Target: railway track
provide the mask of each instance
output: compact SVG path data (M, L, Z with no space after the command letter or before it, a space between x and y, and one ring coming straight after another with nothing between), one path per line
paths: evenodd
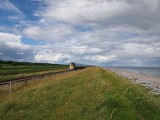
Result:
M11 79L7 79L7 80L0 81L0 86L8 85L14 83L18 82L22 82L30 80L44 78L48 76L61 74L73 71L74 70L63 70L65 71L51 72L47 73L38 75L34 75L23 77Z

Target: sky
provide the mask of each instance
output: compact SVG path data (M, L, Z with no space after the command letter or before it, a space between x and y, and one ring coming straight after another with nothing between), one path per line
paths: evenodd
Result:
M113 66L132 66L147 67L151 66L156 67L160 67L160 0L0 0L0 60L9 60L20 61L35 62L54 63L67 64L72 61L78 63L90 65Z

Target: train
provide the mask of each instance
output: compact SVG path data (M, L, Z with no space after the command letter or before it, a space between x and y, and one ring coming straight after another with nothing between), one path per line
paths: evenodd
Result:
M77 63L71 62L69 65L69 70L73 70L82 69L86 67L87 66L83 64L79 64Z

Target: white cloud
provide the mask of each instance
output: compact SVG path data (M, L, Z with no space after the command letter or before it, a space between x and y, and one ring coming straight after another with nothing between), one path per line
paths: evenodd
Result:
M65 44L61 44L67 47L67 50L65 50L71 53L79 55L77 54L81 55L84 54L88 54L93 53L94 54L102 52L103 50L97 47L97 49L95 46L95 48L91 46L86 45L86 46L81 45L79 46L78 46L75 44L68 46L66 46Z
M21 36L19 35L17 35L9 33L4 33L0 32L0 42L20 42Z
M99 63L107 62L115 59L117 57L114 55L94 55L92 56L88 56L83 58L90 61L93 61Z
M4 33L0 32L0 43L3 44L7 45L9 47L16 47L14 48L18 47L24 49L26 49L30 46L24 45L21 43L21 38L22 36L9 33Z
M88 22L86 23L93 22L97 22L102 21L105 19L107 19L119 14L126 13L130 6L129 4L121 0L122 1L109 1L103 0L99 1L95 0L90 1L88 0L68 0L64 1L45 1L49 8L44 11L40 12L40 15L46 18L60 20L75 23L79 23Z
M151 27L150 25L155 23L155 20L157 23L160 19L156 14L160 15L159 14L159 7L160 3L159 0L151 0L153 1L147 0L97 0L67 0L57 1L48 0L44 1L47 6L47 8L45 8L45 10L37 12L36 14L37 14L43 18L48 19L65 22L68 22L74 24L79 24L83 25L84 24L89 25L87 24L94 25L99 25L106 26L112 24L123 24L123 25L127 24L140 27L142 28L149 27L147 26Z
M129 44L125 44L124 47L125 51L127 51L127 53L135 56L137 55L138 56L143 56L141 55L146 56L150 56L151 57L152 56L153 58L153 55L157 55L153 53L155 52L153 47L149 45L142 44L136 43L127 43Z
M51 53L41 52L37 54L36 55L34 59L37 61L49 62L53 63L57 62L61 62L65 60L67 61L70 57L69 55L60 53Z
M53 57L54 53L60 52L58 54L70 55L70 57L66 58L65 63L68 61L89 62L97 64L106 64L110 62L121 60L121 61L122 62L118 64L129 65L143 65L144 58L149 60L153 57L159 57L160 51L158 50L160 42L159 42L157 37L150 36L144 31L146 30L141 30L136 27L130 26L109 26L111 27L95 29L91 31L85 32L81 31L83 32L72 31L71 34L71 38L70 36L65 38L61 37L61 41L56 39L52 39L54 38L53 33L48 39L47 35L44 35L40 38L45 37L42 39L48 40L50 41L49 46L45 47L51 52L48 54L40 54L36 55L36 61L57 62L59 62L56 60L62 61L64 60L59 59L55 59L57 58ZM137 56L141 59L133 59L137 57ZM44 51L43 47L38 49L43 49Z
M34 22L26 23L26 27L20 32L15 31L22 34L18 35L8 33L4 33L0 34L1 43L3 43L10 48L20 46L21 50L24 50L25 46L21 42L21 37L24 36L30 38L34 40L39 40L43 42L47 42L47 45L36 46L32 52L35 55L31 57L36 61L43 62L51 62L53 63L74 61L99 64L106 64L111 63L114 65L141 65L141 66L149 64L155 65L160 64L159 60L160 58L160 17L160 1L158 0L91 0L39 0L44 2L45 5L40 9L34 13L39 19L38 21ZM7 18L11 20L15 20L18 18L11 16ZM22 51L19 51L15 53L26 53ZM5 28L1 28L5 31ZM34 0L35 1L40 1L38 0Z
M31 26L25 29L24 30L24 34L31 38L36 40L40 40L53 41L65 39L63 38L68 36L67 35L72 33L73 31L71 27L63 24L50 24L52 25L42 26L44 25L38 26Z

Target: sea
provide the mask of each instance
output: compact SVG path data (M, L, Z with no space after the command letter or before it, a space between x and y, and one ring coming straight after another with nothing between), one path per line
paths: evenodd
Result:
M108 66L110 67L104 67L107 68L116 69L128 71L133 72L145 74L147 74L160 77L160 67L112 67Z

